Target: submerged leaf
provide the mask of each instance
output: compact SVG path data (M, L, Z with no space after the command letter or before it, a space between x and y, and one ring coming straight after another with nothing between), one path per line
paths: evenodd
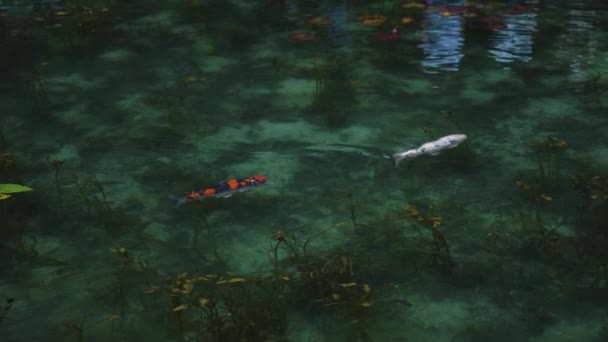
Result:
M246 280L242 278L233 278L229 280L228 283L236 283L243 282Z
M180 305L176 307L171 311L176 312L181 311L189 308L188 304L183 304L181 305Z
M152 294L159 293L161 291L160 287L156 286L152 286L149 288L144 289L144 293L147 294Z
M352 283L340 283L336 285L343 287L344 288L355 286L358 284L354 282Z

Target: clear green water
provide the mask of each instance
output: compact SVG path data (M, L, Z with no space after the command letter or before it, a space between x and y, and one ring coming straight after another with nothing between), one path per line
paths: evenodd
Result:
M601 1L452 2L418 6L414 2L368 1L104 1L2 1L0 21L0 183L20 183L35 189L0 201L0 337L1 341L579 341L604 341L608 336L608 173L607 109L608 103L608 7ZM250 191L176 207L171 198L233 178L265 174L269 182ZM402 163L397 169L387 156L455 132L469 135L467 142L451 150ZM299 31L313 34L315 40L297 41L288 36ZM374 27L361 16L384 15ZM389 36L395 26L400 37Z

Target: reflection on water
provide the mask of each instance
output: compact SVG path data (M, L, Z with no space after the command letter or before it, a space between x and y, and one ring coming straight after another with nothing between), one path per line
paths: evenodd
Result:
M321 15L330 18L334 23L325 26L325 31L330 42L335 45L347 45L350 41L350 35L348 29L348 22L349 18L348 11L348 0L342 0L338 1L322 1L320 5L320 11Z
M575 82L585 81L590 77L588 69L592 69L598 56L598 43L597 36L593 33L596 29L595 21L597 16L597 11L593 9L579 9L575 8L568 11L567 27L564 34L559 39L561 47L561 58L565 60L568 64L570 72L568 77L570 81Z
M532 60L533 44L533 35L537 28L536 18L537 16L536 9L537 1L531 1L523 5L519 5L506 10L504 16L504 25L499 29L495 29L491 41L490 54L495 61L503 63L524 62L528 62Z
M423 42L419 46L424 52L424 58L422 62L423 69L427 72L448 71L458 71L460 62L464 56L462 49L464 45L464 41L462 24L462 18L459 12L453 11L457 8L463 8L465 1L450 2L446 1L441 2L429 0L429 5L426 10L426 16L424 26ZM450 7L443 7L449 5Z

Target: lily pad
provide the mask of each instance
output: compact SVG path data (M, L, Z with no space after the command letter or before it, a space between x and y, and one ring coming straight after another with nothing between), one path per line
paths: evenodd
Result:
M18 193L23 192L32 191L33 189L29 187L17 184L0 184L0 194L5 194Z

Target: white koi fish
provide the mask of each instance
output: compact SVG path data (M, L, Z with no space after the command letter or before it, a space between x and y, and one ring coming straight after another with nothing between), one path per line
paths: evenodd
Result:
M438 155L441 151L454 148L466 140L467 136L464 134L454 134L452 135L444 136L434 141L428 142L423 144L417 148L406 151L401 153L393 154L393 158L395 161L395 167L397 167L402 160L407 159L412 159L419 156L427 154L433 156Z

